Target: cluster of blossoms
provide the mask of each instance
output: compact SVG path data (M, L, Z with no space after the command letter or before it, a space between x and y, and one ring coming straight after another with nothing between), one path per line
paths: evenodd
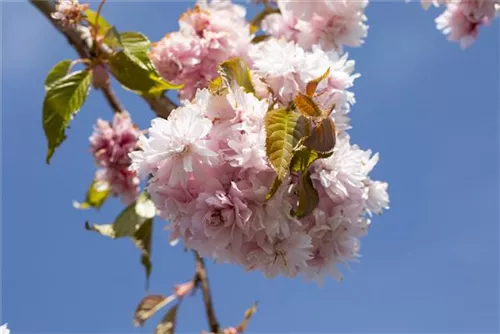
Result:
M5 324L0 326L0 334L10 334L10 330L7 325L8 325L6 322Z
M331 49L342 50L342 46L360 46L367 35L368 26L364 23L367 19L364 13L365 8L368 4L368 0L344 1L319 0L317 1L297 1L277 0L276 2L280 12L266 17L263 22L263 30L274 37L282 37L295 42L304 49L309 49L314 45L319 45L324 49Z
M80 23L83 18L82 12L89 8L88 4L80 4L78 0L59 0L56 6L56 11L50 15L52 18L59 21L62 27L68 27L73 26Z
M250 33L249 26L245 19L246 11L244 7L235 5L227 1L213 1L209 4L205 1L199 1L193 10L189 10L181 16L179 22L180 30L169 34L153 46L150 57L160 73L165 79L176 84L185 84L184 88L180 90L180 98L185 99L192 99L197 89L206 87L208 83L217 76L217 66L229 58L239 56L247 60L248 50L253 37Z
M337 265L357 259L360 238L366 234L371 214L381 214L388 206L387 183L372 180L369 176L379 157L352 145L347 131L350 127L348 114L355 99L350 89L358 75L354 73L354 62L341 52L341 45L358 45L366 34L363 11L366 3L320 1L312 7L278 1L283 17L267 17L263 26L271 28L280 20L293 17L299 22L314 22L315 38L305 42L306 29L292 36L274 29L275 36L253 45L241 8L226 1L215 1L209 4L202 3L181 17L181 30L168 36L155 46L151 56L157 68L168 80L174 78L184 85L182 105L171 113L168 119L153 119L147 136L141 135L139 139L140 150L131 153L132 169L142 177L151 176L147 189L161 217L168 221L171 241L183 240L184 245L218 261L241 265L248 270L260 270L270 277L282 274L291 277L299 275L320 280L327 275L340 279L341 275ZM300 219L293 214L297 204L297 175L289 174L271 199L266 199L276 174L266 155L266 130L264 119L269 111L288 106L297 94L305 92L307 83L327 73L318 86L314 100L320 108L330 110L338 132L332 156L315 161L310 168L311 180L319 196L319 203L312 213ZM206 88L211 80L217 77L217 64L234 55L241 56L249 68L256 93L251 93L233 82L223 93ZM221 8L232 14L233 20L213 12ZM218 47L208 47L215 40Z
M91 150L98 168L95 178L98 191L109 189L113 196L120 196L121 201L127 205L133 202L139 196L139 185L140 181L135 171L128 170L131 162L128 154L137 148L137 143L140 132L132 122L127 112L121 113L115 113L112 123L99 119L98 120L93 133L89 139L91 144Z
M436 20L437 28L447 35L450 41L456 41L460 42L461 47L465 48L469 46L477 39L480 27L489 24L500 12L500 0L422 0L422 6L426 9L433 5L437 7L441 5L446 5L446 9Z

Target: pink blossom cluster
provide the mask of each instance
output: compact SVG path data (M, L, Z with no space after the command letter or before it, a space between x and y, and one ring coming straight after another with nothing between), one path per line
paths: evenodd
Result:
M477 38L479 34L479 30L481 26L487 25L497 16L500 11L500 0L422 0L422 6L426 9L433 5L437 7L441 5L446 5L446 9L436 20L437 28L447 35L449 40L459 42L462 48L470 46Z
M179 20L180 30L169 34L153 46L150 58L162 76L167 80L177 84L185 84L184 88L180 90L180 99L191 99L195 94L197 89L206 87L209 82L217 76L217 66L222 62L232 57L239 56L248 60L248 49L253 36L250 33L249 26L245 19L246 11L244 7L233 4L229 1L221 0L214 0L209 3L205 1L198 1L196 6L182 15Z
M269 201L265 198L276 175L266 156L264 118L269 109L287 105L298 92L303 92L308 81L320 76L330 69L329 75L318 87L316 100L320 106L335 106L332 116L340 128L348 129L349 120L346 114L354 100L353 94L348 91L357 75L353 74L354 62L334 51L326 52L317 46L306 52L295 43L273 38L255 45L250 53L252 74L257 90L256 94L247 93L237 85L229 87L227 94L214 94L206 89L200 89L191 101L186 100L166 119L157 118L152 121L148 137L142 135L139 140L141 149L131 153L132 163L131 168L141 176L152 175L147 188L161 216L169 222L171 242L182 240L184 245L218 261L239 264L249 270L260 270L270 278L280 274L291 277L301 274L309 278L321 279L328 274L340 279L341 275L337 265L357 258L360 238L365 234L372 214L378 214L388 207L387 183L371 180L368 175L377 162L379 157L350 144L348 133L339 134L333 155L329 158L315 162L311 168L313 183L320 196L319 206L311 214L299 220L291 214L296 205L296 183L290 176Z
M63 28L74 26L79 23L83 18L82 12L89 8L88 4L80 4L78 0L59 0L56 5L56 11L51 14L51 16L54 20L58 20Z
M114 196L120 196L121 201L127 205L136 200L139 194L139 185L140 181L135 171L129 170L131 161L128 155L132 151L137 149L137 143L140 132L132 122L127 112L115 113L114 117L111 123L98 118L93 134L89 138L91 145L91 151L95 159L96 165L101 168L97 170L95 178L99 190L109 189Z
M337 1L325 0L306 1L298 0L277 0L277 5L280 10L280 14L274 14L267 16L263 22L263 30L275 37L282 37L295 42L305 49L309 49L314 45L318 44L324 49L331 49L342 50L342 46L360 46L367 35L368 27L365 22L367 19L364 13L365 8L368 4L368 0L356 0L352 1L342 0Z

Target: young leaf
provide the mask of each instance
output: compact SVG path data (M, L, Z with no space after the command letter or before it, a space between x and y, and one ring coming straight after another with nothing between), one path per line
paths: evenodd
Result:
M222 79L220 76L217 77L208 83L208 89L212 95L222 96L227 94L228 90L226 86L223 84Z
M104 36L103 42L108 46L114 50L116 51L123 47L119 32L118 32L117 28L113 26L108 29L108 30Z
M293 157L291 162L290 169L295 172L303 172L307 171L310 166L319 158L319 154L315 151L307 148L303 147L296 151Z
M319 77L314 79L307 83L306 90L306 94L310 97L314 96L317 87L321 81L327 78L330 74L330 68L328 68L326 72L322 75Z
M48 144L48 150L46 160L48 165L55 149L66 139L65 130L68 126L70 121L84 103L90 90L91 80L91 72L86 70L84 71L77 71L58 80L52 84L46 93L43 105L43 126Z
M134 326L138 327L143 325L145 321L151 317L159 310L171 302L176 298L174 294L168 297L165 297L161 295L149 295L142 299L138 305L135 312L133 322Z
M253 34L259 30L262 22L265 18L268 15L276 13L280 13L280 10L277 8L267 7L264 9L253 18L250 23L250 34Z
M268 200L274 196L274 195L277 191L281 185L282 184L282 180L278 177L276 177L273 182L267 195L266 196L266 200Z
M127 50L132 56L136 58L143 64L151 71L156 71L156 70L148 55L150 50L150 46L151 44L148 38L144 35L140 33L136 32L124 32L120 34L120 38L123 48Z
M318 125L313 129L311 135L304 141L304 145L309 148L315 150L320 153L327 153L332 152L335 146L336 142L336 131L334 122L332 118L327 117Z
M298 201L298 205L296 215L299 218L309 215L317 206L319 202L319 198L318 193L313 184L311 178L310 172L306 171L304 174L303 172L299 183L298 190L298 194L299 198Z
M161 321L157 326L154 333L157 334L174 334L175 332L176 317L179 304L176 304L176 305L170 308L170 309L165 315Z
M75 208L80 209L86 209L91 208L99 209L107 199L110 193L109 187L105 186L103 187L98 181L94 179L87 191L85 202L79 203L74 200L73 204Z
M258 304L256 301L249 310L248 308L245 312L244 318L242 322L240 323L236 329L237 331L237 333L243 333L246 329L250 320L253 315L257 310L257 306Z
M68 59L65 59L56 64L49 72L45 80L45 90L47 91L50 87L52 85L57 81L67 75L71 66L72 61Z
M283 180L288 172L293 155L293 151L300 139L303 137L305 125L305 118L298 113L284 108L272 110L265 115L266 140L266 153L270 163L276 172L278 180Z
M237 57L228 60L224 62L219 65L219 72L222 78L225 82L226 86L230 87L232 82L236 82L240 86L244 88L247 93L255 93L255 89L252 82L249 69L245 63L241 58Z
M302 115L309 117L316 118L322 116L323 112L322 111L314 101L312 97L299 93L298 94L294 99L294 101L295 105Z
M98 33L99 35L103 36L107 34L108 30L112 28L111 24L110 24L103 18L102 14L100 14L98 20L97 17L97 12L96 12L89 9L85 10L85 12L86 17L89 24L91 26L95 29L99 28Z
M169 89L178 89L182 87L182 85L174 85L161 78L156 72L151 70L150 68L128 52L126 49L124 49L112 55L109 59L109 64L111 71L117 80L126 88L132 91L147 94L152 94Z
M254 37L251 41L252 44L256 44L264 41L271 37L272 36L268 35L262 34L263 35L258 35Z

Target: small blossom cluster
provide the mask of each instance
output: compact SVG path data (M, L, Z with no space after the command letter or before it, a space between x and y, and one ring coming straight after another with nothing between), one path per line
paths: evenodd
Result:
M78 0L59 0L56 6L56 11L50 15L52 18L59 21L62 27L71 27L76 25L80 23L84 17L83 18L82 12L88 8L88 4L80 4Z
M179 20L180 30L169 34L153 46L150 58L162 76L167 80L176 84L184 84L184 88L179 91L181 99L192 99L197 89L204 87L217 76L217 66L222 62L232 57L240 56L248 60L248 49L253 36L250 34L249 25L245 19L246 11L244 7L233 4L229 1L217 0L209 3L205 1L199 1L195 7L182 15Z
M280 13L278 14L273 14L266 17L263 22L263 30L275 37L282 37L294 41L304 49L309 49L314 45L319 45L324 49L331 49L342 50L343 45L352 47L359 46L363 43L363 39L367 36L368 27L365 22L367 19L364 13L365 9L368 4L368 0L345 1L317 0L318 1L302 1L276 0Z
M140 181L135 171L128 170L131 162L128 154L137 148L137 143L140 132L132 122L127 112L115 113L114 117L111 123L102 119L98 119L93 132L89 139L91 144L91 151L95 159L96 164L99 168L96 173L95 178L98 190L102 191L109 189L113 196L120 196L121 200L126 206L136 200L139 194L139 185Z
M441 5L446 5L446 9L440 16L435 19L437 28L447 35L449 40L459 42L462 48L469 47L477 38L479 34L479 30L482 26L487 25L500 13L500 0L422 0L422 6L426 9L432 5L438 7Z

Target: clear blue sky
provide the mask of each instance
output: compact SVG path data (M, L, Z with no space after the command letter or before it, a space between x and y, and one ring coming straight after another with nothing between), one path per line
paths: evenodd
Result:
M260 273L245 274L239 267L208 264L217 314L223 325L235 325L255 299L261 302L249 329L249 333L418 332L499 332L499 23L482 30L478 42L464 52L435 29L434 20L439 10L424 12L417 3L371 3L367 11L370 27L368 39L362 48L349 50L362 76L354 87L357 100L352 112L352 141L381 153L381 159L372 176L390 182L391 210L375 218L369 234L363 241L361 263L352 265L342 284L329 279L322 288L301 279L264 279ZM56 153L50 166L45 165L46 144L41 125L43 83L46 72L61 58L75 58L75 53L41 15L25 3L2 3L2 147L2 217L2 303L1 318L15 333L152 333L159 316L142 328L132 327L132 315L137 303L144 295L144 273L138 262L139 253L128 240L109 240L84 230L84 220L105 223L111 221L122 208L117 200L109 201L99 213L75 210L71 204L74 199L81 200L95 170L88 152L88 138L97 117L110 118L112 114L100 93L92 93L86 104L71 125L67 140ZM155 41L177 27L177 17L188 5L180 2L112 2L105 7L104 15L122 31L139 30ZM172 284L189 279L194 272L191 254L169 246L160 220L155 227L151 292L170 294ZM201 302L198 296L186 300L179 311L178 333L194 333L207 328ZM139 125L145 129L153 115L138 97L120 90L120 97Z

